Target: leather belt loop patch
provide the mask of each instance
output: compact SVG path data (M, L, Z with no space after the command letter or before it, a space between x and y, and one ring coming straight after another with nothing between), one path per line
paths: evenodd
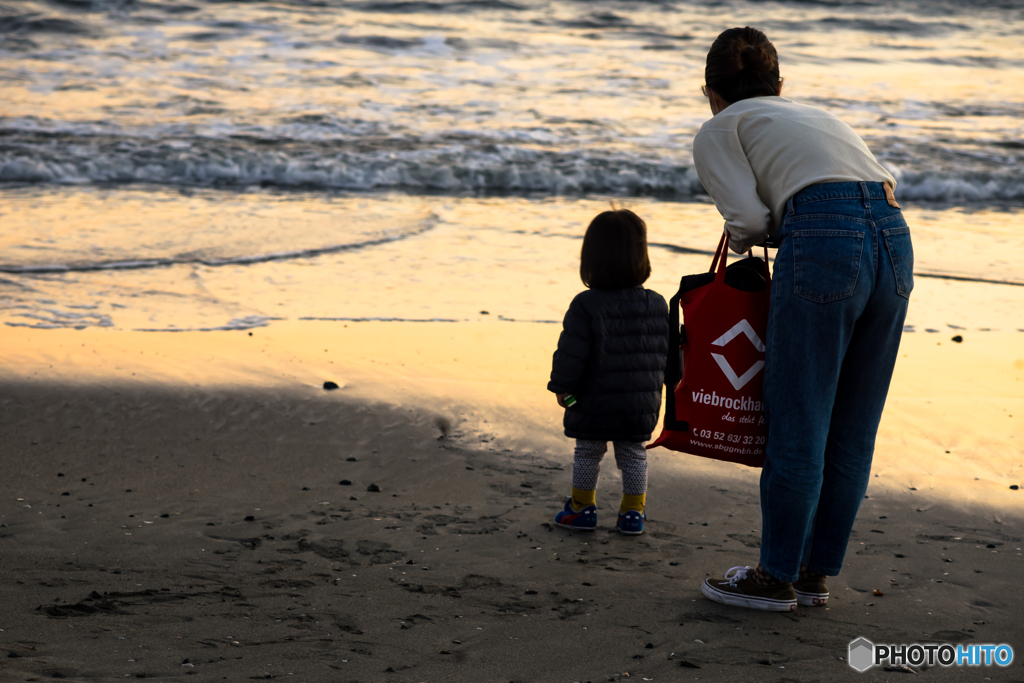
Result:
M892 187L887 183L883 183L885 193L887 202L891 207L896 208L900 208L895 198L894 192Z

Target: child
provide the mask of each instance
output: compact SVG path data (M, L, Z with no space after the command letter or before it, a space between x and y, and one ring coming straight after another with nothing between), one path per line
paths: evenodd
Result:
M621 533L634 535L644 532L647 471L645 441L649 440L658 418L668 343L668 310L664 297L641 286L651 274L644 222L631 211L623 209L600 213L588 226L581 251L580 277L589 290L576 295L565 316L547 389L555 393L560 406L566 408L563 421L566 436L576 439L571 498L554 519L557 526L579 530L595 530L597 521L595 497L599 466L610 440L614 445L616 463L623 475L623 495L616 526ZM566 407L566 394L574 396L576 402Z

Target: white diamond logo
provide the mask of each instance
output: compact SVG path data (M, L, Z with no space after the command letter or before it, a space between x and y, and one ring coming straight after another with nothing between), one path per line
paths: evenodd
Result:
M756 361L744 374L739 377L722 354L711 353L713 357L734 388L738 390L747 384L765 365L763 360ZM758 352L765 352L765 346L746 319L743 319L711 344L717 346L724 346L741 334L745 334Z

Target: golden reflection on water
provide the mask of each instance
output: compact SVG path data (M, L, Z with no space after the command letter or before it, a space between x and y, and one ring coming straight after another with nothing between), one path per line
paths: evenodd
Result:
M46 52L0 58L13 77L0 83L5 118L40 117L67 122L105 122L124 127L179 126L184 130L220 125L275 125L292 114L335 114L345 119L403 125L416 132L456 130L461 119L474 129L500 131L533 123L538 130L575 128L582 141L600 137L603 146L628 148L633 138L658 138L687 162L691 136L708 114L699 90L706 51L717 32L728 25L763 25L779 47L788 96L822 100L869 136L888 135L887 124L898 124L900 136L915 140L933 124L913 115L920 104L946 101L996 105L1017 101L1024 61L1024 45L994 13L957 17L912 16L894 7L883 19L938 27L923 33L849 29L865 19L863 8L780 6L738 10L727 7L628 8L626 24L597 31L572 24L582 18L578 7L556 3L521 13L462 13L392 16L348 10L289 8L287 15L271 5L218 4L215 14L204 11L171 21L154 21L144 30L132 22L106 22L91 38L38 36L41 46L76 59L56 60ZM991 133L1019 129L1019 120L967 116L953 126ZM393 48L369 42L380 37L409 44ZM878 105L889 119L878 122ZM649 24L659 32L634 30Z

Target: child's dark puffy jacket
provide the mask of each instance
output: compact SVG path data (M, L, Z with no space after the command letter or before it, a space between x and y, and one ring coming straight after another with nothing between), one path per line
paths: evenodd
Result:
M553 393L571 393L578 403L565 410L563 422L566 436L579 439L641 442L650 438L658 419L668 344L668 309L665 299L655 292L638 287L618 290L586 290L574 298L565 316L548 387Z

